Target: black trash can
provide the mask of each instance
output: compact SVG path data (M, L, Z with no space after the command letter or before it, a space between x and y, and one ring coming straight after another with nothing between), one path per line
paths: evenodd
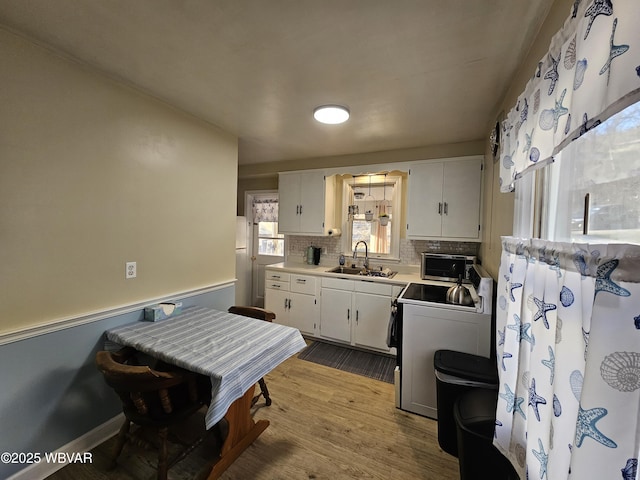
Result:
M434 363L437 393L438 431L438 441L441 448L446 452L454 456L458 455L457 433L453 413L455 401L460 395L473 389L482 389L497 390L498 384L497 368L495 360L480 356L451 350L437 350L434 355Z
M497 390L475 389L467 392L459 397L454 406L454 415L457 431L458 454L460 473L460 480L470 480L480 478L490 478L494 480L518 480L519 478L513 467L506 457L499 452L493 444L493 440L495 425L495 414L498 394Z

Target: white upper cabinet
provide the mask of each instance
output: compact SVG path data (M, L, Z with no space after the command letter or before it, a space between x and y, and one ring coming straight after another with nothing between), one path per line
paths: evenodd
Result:
M324 172L310 171L309 172L279 173L279 212L278 229L279 233L290 234L325 235L329 228L333 228L334 208L334 199L333 178L329 177L325 179Z
M424 238L463 239L469 241L480 241L480 223L482 168L483 158L479 156L439 161L417 162L412 164L409 173L407 219L407 238Z

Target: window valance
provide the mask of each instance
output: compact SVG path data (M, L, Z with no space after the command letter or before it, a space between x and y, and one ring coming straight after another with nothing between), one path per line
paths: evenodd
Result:
M265 222L278 222L278 198L275 196L255 196L252 205L254 223Z
M576 0L563 28L553 38L548 53L540 61L532 78L501 125L500 179L501 191L508 192L514 190L514 181L525 173L550 162L557 153L569 143L597 126L609 117L640 100L640 3L636 0Z

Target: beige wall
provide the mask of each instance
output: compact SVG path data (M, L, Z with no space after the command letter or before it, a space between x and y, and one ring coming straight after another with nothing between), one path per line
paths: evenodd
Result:
M252 178L238 178L237 214L241 216L245 215L246 212L245 207L245 195L247 191L274 191L278 189L278 181L277 174Z
M117 84L85 68L0 29L0 175L0 332L5 332L233 280L235 272L234 250L237 165L237 139L155 100ZM125 281L126 261L137 261L138 278Z
M514 193L499 193L499 163L493 161L492 157L488 151L485 155L485 169L483 181L483 208L482 215L483 235L478 256L483 266L493 278L497 280L501 254L501 236L512 235Z

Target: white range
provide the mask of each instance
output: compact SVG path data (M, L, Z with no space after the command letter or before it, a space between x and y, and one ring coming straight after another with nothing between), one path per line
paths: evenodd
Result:
M478 265L474 264L467 268L465 287L469 289L473 302L470 306L447 303L446 296L448 289L457 283L450 281L422 280L426 283L409 283L398 297L398 316L397 314L398 347L396 375L396 406L404 410L437 419L436 381L434 367L434 353L438 350L447 349L490 357L492 341L492 313L493 279Z

